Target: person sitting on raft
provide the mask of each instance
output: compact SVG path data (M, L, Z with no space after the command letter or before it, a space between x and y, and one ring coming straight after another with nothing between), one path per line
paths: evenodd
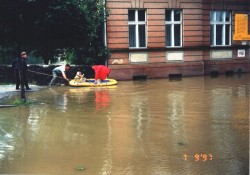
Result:
M106 79L110 72L110 69L107 67L103 65L96 65L92 66L92 68L95 72L95 79L94 84L96 84L101 81L104 81Z
M81 71L77 71L75 78L74 76L74 81L78 83L81 83L86 81L86 77L85 79L84 74L83 75Z

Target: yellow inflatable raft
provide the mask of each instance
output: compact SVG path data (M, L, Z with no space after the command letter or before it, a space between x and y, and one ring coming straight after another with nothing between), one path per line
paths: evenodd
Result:
M118 84L116 83L118 82L114 79L106 79L97 84L94 84L94 81L96 80L92 79L88 79L84 82L78 82L73 79L74 80L69 81L69 85L71 86L78 87L95 87L106 86L110 86Z

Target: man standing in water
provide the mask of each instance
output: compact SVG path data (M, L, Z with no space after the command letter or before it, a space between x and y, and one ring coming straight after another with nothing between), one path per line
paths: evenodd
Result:
M59 75L62 75L65 80L68 81L69 81L69 80L66 75L65 72L70 69L70 65L68 64L67 63L64 67L64 65L57 67L52 70L53 77L50 83L49 84L50 87L52 87L55 83L56 80Z
M15 80L16 86L16 90L19 90L20 88L20 84L25 86L26 88L26 90L31 90L28 84L27 71L27 63L26 58L27 60L27 56L26 52L21 52L21 57L19 57L12 62L12 67L14 71Z

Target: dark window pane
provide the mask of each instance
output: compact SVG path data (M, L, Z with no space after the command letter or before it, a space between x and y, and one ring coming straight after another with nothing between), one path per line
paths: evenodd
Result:
M145 21L145 10L138 10L138 21Z
M223 33L223 29L222 25L216 25L216 45L222 45L222 40L223 34L222 31Z
M135 10L129 10L128 13L128 17L129 21L135 21Z
M145 25L139 25L139 47L146 47L146 43L145 32Z
M226 11L228 12L224 12L226 13L226 17L225 21L228 22L230 22L230 12Z
M180 46L181 34L180 36L181 32L181 28L180 25L174 25L174 46Z
M225 41L226 43L224 44L229 45L230 43L230 36L231 38L230 33L230 25L226 25L226 30Z
M165 28L166 36L166 46L171 46L171 25L166 25L166 30Z
M180 21L181 19L181 11L179 10L174 10L174 21Z
M212 24L210 27L210 41L211 45L215 45L214 41L213 37L214 39L214 26Z
M136 35L135 28L136 30L135 25L129 25L129 47L136 47Z
M166 10L165 17L165 21L171 21L171 10Z

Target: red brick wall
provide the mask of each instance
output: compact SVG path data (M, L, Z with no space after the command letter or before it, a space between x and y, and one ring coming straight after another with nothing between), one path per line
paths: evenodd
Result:
M208 0L106 0L106 7L110 10L110 14L107 20L107 46L111 51L112 55L108 62L109 66L112 70L110 76L119 79L129 79L138 74L142 74L152 78L165 77L172 73L180 73L187 76L190 75L200 75L209 73L211 71L210 66L219 62L210 60L210 10L232 10L232 17L236 13L249 13L250 0L218 0L214 1ZM129 49L128 20L128 9L145 9L147 14L147 49ZM183 47L179 48L166 48L165 43L165 9L182 9L183 15ZM249 64L249 60L237 58L237 50L242 47L241 42L237 41L232 41L232 47L225 48L233 50L233 60L228 60L220 65L224 65L216 68L222 72L233 66L227 66L228 64L235 65L237 62L237 68L242 67L242 70L246 72L250 72L250 70L244 64ZM148 60L147 63L133 65L129 61L129 53L133 52L146 52ZM175 63L175 69L173 68L172 63L166 60L166 52L171 52L174 51L182 51L184 56L183 61ZM232 25L232 35L234 31L234 25ZM232 24L234 24L234 18L232 18ZM249 54L248 48L246 53ZM161 71L160 75L157 71ZM196 64L191 63L196 61ZM209 66L204 65L209 63Z

